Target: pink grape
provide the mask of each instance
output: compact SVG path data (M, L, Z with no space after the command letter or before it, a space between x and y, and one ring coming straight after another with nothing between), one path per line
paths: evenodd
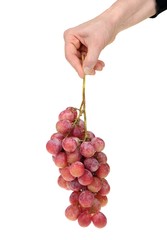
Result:
M101 205L100 201L96 198L95 197L92 205L90 208L89 212L92 213L96 213L100 211L101 209Z
M92 140L95 136L95 134L93 132L89 131L87 131L86 136L87 141L91 141L91 138Z
M108 163L102 163L104 164L100 164L100 165L96 172L95 171L96 176L100 177L98 178L103 178L107 177L110 171L110 167Z
M102 183L101 179L97 178L99 177L94 176L93 179L93 181L87 186L88 190L95 193L99 192L102 187Z
M91 142L82 142L80 146L80 151L81 155L87 158L92 157L95 153L96 151L94 147Z
M84 172L84 174L82 176L78 177L78 180L81 185L86 186L90 184L91 184L91 183L93 180L93 176L91 172L89 170L85 169Z
M79 198L80 192L78 191L74 191L70 194L69 198L69 202L73 205L78 205L79 203Z
M98 171L96 170L98 169L100 164L99 163L97 159L93 157L89 157L91 158L85 158L84 162L85 168L91 171L92 172Z
M72 129L72 122L68 121L70 120L62 119L64 120L59 120L56 124L56 130L62 134L65 135L69 133Z
M105 215L101 212L99 212L95 213L92 217L92 221L95 227L100 228L101 228L105 227L107 223L107 219Z
M83 139L85 134L85 130L78 125L75 125L73 129L72 130L71 135L75 137L78 137L79 139Z
M107 195L110 191L110 186L107 180L105 179L106 178L102 179L102 186L98 193L102 195L103 196Z
M86 191L82 191L79 196L79 202L82 207L87 208L91 207L93 203L94 199L94 194L88 190L84 190Z
M66 184L68 188L69 189L73 191L79 191L83 189L83 185L82 185L79 183L77 178L73 179L75 180L67 181L67 183Z
M65 215L68 219L73 221L77 220L78 217L80 213L80 209L79 208L77 205L72 205L72 204L68 206L65 210Z
M95 137L91 139L91 143L94 147L96 151L96 152L100 152L104 149L105 145L105 142L103 141L104 140L98 137Z
M82 162L78 161L77 161L73 163L72 163L69 168L71 175L75 177L79 177L83 175L84 173L85 167L84 169L84 164Z
M60 140L58 139L52 139L54 140L50 139L46 144L46 148L49 153L55 156L56 155L62 150L62 145Z
M63 168L67 166L67 160L66 153L64 152L59 152L56 156L52 156L53 160L55 164L58 168Z
M54 140L55 138L61 140L65 139L64 138L64 135L58 132L54 133L53 133L50 139Z
M67 167L61 168L59 169L60 173L65 180L67 181L71 181L75 179L75 177L71 175L68 165Z
M80 152L79 148L76 148L76 150L72 152L66 152L67 160L68 163L70 164L77 161L80 161L82 156L80 153Z
M77 138L71 137L67 137L62 140L62 145L63 149L67 152L74 152L78 146L79 144L79 139Z
M62 188L68 190L69 190L69 187L67 186L67 182L60 174L57 180L58 185Z
M78 217L78 224L82 227L88 227L91 223L91 214L87 211L83 211L85 212L80 213Z
M108 198L105 194L104 196L99 193L98 192L95 196L95 198L96 198L100 201L101 207L103 207L107 205L108 201Z
M96 154L95 152L95 157L98 161L98 162L102 164L102 163L106 163L107 161L107 157L105 153L103 152L97 152Z
M72 122L76 119L77 113L77 111L73 108L68 108L66 109L61 112L60 111L59 117L58 115L59 120L65 120L63 119L68 120Z

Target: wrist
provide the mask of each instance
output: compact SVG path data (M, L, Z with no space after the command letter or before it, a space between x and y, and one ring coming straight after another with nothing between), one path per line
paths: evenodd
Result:
M116 34L123 30L132 26L142 21L147 18L151 17L152 16L156 13L156 1L154 0L117 0L113 5L104 12L103 11L102 16L105 20L108 25L109 28L114 27L115 29Z

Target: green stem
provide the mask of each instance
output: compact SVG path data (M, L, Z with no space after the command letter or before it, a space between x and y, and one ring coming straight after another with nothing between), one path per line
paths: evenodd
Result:
M83 81L82 96L82 102L81 106L83 103L83 107L82 111L84 115L84 124L85 132L85 136L84 140L86 140L87 136L87 124L86 109L86 99L85 94L86 82L86 78L84 75Z

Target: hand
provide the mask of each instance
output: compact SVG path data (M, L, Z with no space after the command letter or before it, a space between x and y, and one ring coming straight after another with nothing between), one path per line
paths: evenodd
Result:
M69 29L64 32L65 48L65 56L67 60L74 68L77 72L80 77L83 78L85 74L95 75L96 71L101 71L105 64L99 58L101 51L109 44L114 41L115 37L119 32L124 30L152 16L156 13L156 4L155 0L117 0L111 7L95 18L91 20L77 26ZM82 61L82 57L84 54L84 61Z
M101 71L105 65L104 62L99 59L99 56L103 48L111 42L111 34L115 31L111 31L112 27L108 28L105 19L100 16L94 19L77 26L69 29L64 32L65 48L65 56L67 60L74 68L77 72L80 77L83 78L85 74L94 75L96 71ZM112 39L116 38L115 37L114 32L113 35ZM84 61L82 61L82 54L84 57ZM110 29L110 33L109 34L108 29Z

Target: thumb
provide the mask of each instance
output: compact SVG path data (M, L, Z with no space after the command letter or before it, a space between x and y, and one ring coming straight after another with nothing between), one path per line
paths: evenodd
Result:
M90 73L94 72L94 68L97 63L100 52L99 53L98 49L92 46L92 47L88 49L88 52L83 62L83 69L85 74L92 74Z

